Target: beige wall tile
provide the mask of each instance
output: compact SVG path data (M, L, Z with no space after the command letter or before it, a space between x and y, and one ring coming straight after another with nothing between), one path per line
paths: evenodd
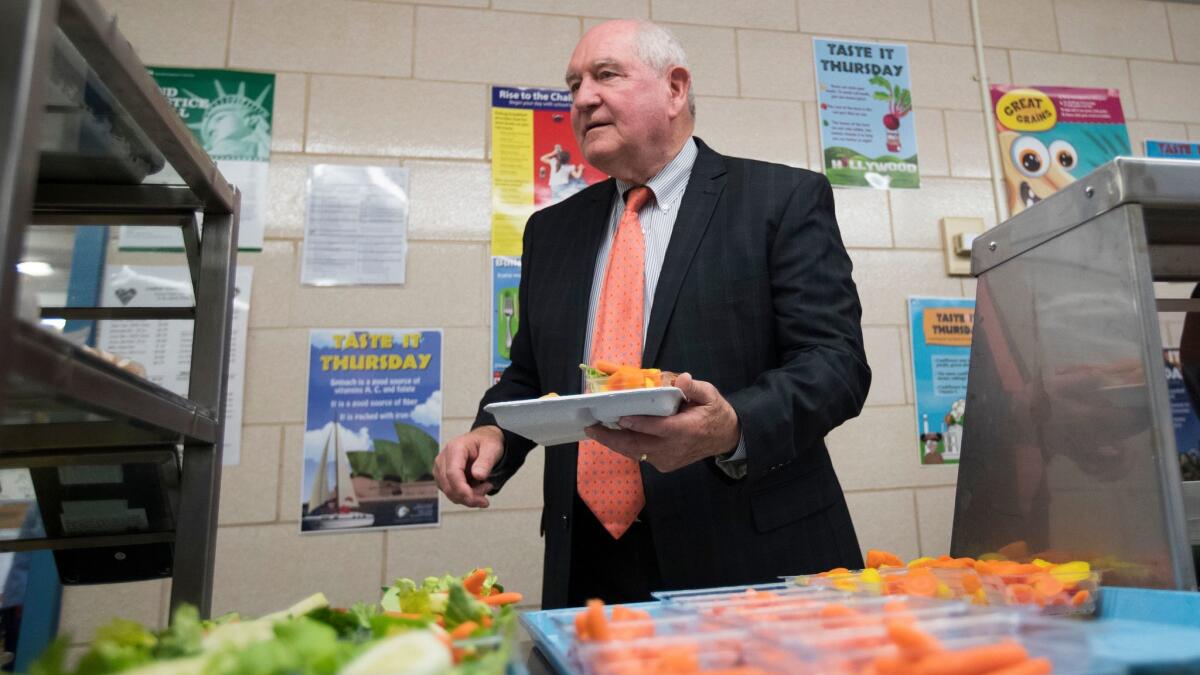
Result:
M950 553L956 490L953 486L943 488L921 489L916 491L921 544L921 555L934 557Z
M858 36L882 39L932 40L934 36L928 0L798 0L799 29L807 33Z
M539 532L541 510L493 510L489 509L445 514L440 527L389 531L387 535L387 558L384 578L389 582L398 577L420 578L432 575L452 574L461 575L480 565L488 565L494 569L505 589L520 592L525 596L522 605L536 605L540 603L543 547Z
M985 65L990 83L1011 83L1013 79L1009 63L1008 50L995 48L985 49Z
M60 615L59 635L70 635L72 644L78 644L92 641L96 628L118 617L135 621L154 628L162 627L164 622L161 610L160 593L165 582L160 579L130 583L64 587Z
M255 329L250 331L247 345L244 424L298 422L304 420L306 397L306 372L308 356L308 330Z
M286 524L223 527L218 530L214 579L213 614L218 616L235 610L244 616L256 616L283 609L315 592L323 592L333 606L348 607L357 602L379 602L385 534L376 532L301 535L297 523Z
M1168 327L1168 330L1164 337L1165 346L1173 347L1177 347L1181 344L1183 331L1185 323L1181 322L1171 322Z
M299 270L295 253L296 243L291 241L265 240L261 253L239 253L239 265L253 267L253 278L250 308L250 327L286 327L290 315L292 297L299 280Z
M899 328L890 326L873 326L863 328L864 343L867 357L872 373L872 380L865 406L881 406L902 405L906 400L902 370L907 367L907 359L902 356Z
M298 532L302 503L301 498L302 492L304 428L303 424L285 425L284 430L280 462L278 518L281 522L293 522Z
M649 18L649 0L612 0L601 3L585 0L494 0L491 4L493 9L502 10L525 11L552 14L578 15L622 19Z
M202 0L184 3L165 3L158 0L103 0L102 5L117 18L118 29L128 40L141 60L148 65L220 68L226 64L231 0Z
M931 0L931 7L934 37L937 42L964 44L974 44L972 30L969 0Z
M303 152L304 134L307 110L308 75L285 73L277 73L276 78L272 126L272 152Z
M1188 124L1188 131L1190 140L1195 141L1200 141L1200 124Z
M412 160L404 164L410 171L410 208L408 236L412 240L424 239L490 241L491 231L491 168L489 164L476 162L449 162Z
M804 115L804 127L807 150L807 168L814 171L823 172L824 163L823 154L819 132L819 117L815 101L801 103Z
M1166 12L1162 2L1140 2L1129 0L1057 0L1054 4L1062 51L1171 60L1173 56Z
M462 9L418 7L416 19L415 77L427 79L562 87L565 68L574 47L580 36L579 19L520 13L512 13Z
M947 151L946 131L942 111L930 108L915 108L913 112L916 122L917 137L919 153L919 166L922 177L929 176L948 176L950 172Z
M658 21L783 30L796 30L796 6L791 0L747 0L736 3L730 3L723 0L651 0L651 19Z
M1136 117L1137 113L1126 59L1014 50L1010 53L1014 81L1021 84L1040 85L1063 85L1081 87L1111 88L1120 90L1123 109L1126 117Z
M459 84L365 78L314 76L311 81L307 152L334 154L482 159L484 155L486 110L488 91L484 85Z
M1144 156L1145 148L1145 141L1149 139L1161 141L1184 141L1188 140L1187 125L1181 123L1147 122L1132 120L1126 122L1126 126L1133 152L1137 156Z
M708 96L738 96L738 58L734 29L698 26L683 24L665 24L675 35L686 52L694 79L694 87L697 95Z
M1200 109L1195 104L1195 92L1200 90L1200 65L1165 63L1136 60L1129 62L1139 117L1151 120L1191 122L1200 122Z
M407 255L406 283L400 286L346 287L322 287L302 286L297 290L291 325L321 327L356 326L454 327L479 326L480 304L487 300L490 270L485 245L481 243L444 243L410 242ZM455 284L446 284L444 274L449 270L455 270ZM482 383L487 370L480 370L479 379ZM481 337L481 346L486 346L486 340Z
M463 7L486 8L489 4L489 0L421 0L420 4L425 5L454 6ZM408 4L408 0L378 0L385 2L402 2Z
M1174 3L1165 3L1176 61L1200 62L1200 40L1196 38L1200 33L1200 6L1193 6Z
M917 525L912 491L908 489L866 492L850 492L845 495L852 516L858 540L863 553L872 548L890 551L907 560L918 556L919 549L917 539Z
M984 113L947 110L945 114L949 157L951 174L957 177L972 178L990 178L991 174L987 146L989 140L987 136L988 129Z
M895 190L891 192L891 200L896 246L901 247L942 249L940 220L945 217L983 217L986 227L992 227L995 223L994 201L990 182L984 181L931 178L923 182L921 190Z
M764 98L811 101L815 100L812 36L808 35L773 31L738 30L737 35L739 76L742 96Z
M1058 39L1053 4L1042 0L980 0L979 5L982 38L986 46L1008 47L1052 51L1058 51Z
M475 417L480 399L490 385L490 328L473 326L464 328L446 328L444 334L443 415L447 417ZM468 292L462 294L469 297Z
M930 107L975 110L981 109L979 87L974 78L976 71L974 49L964 46L934 45L914 43L909 45L909 53L914 103L924 107Z
M977 282L974 278L968 277L963 277L961 280L963 297L972 298L976 298Z
M943 259L941 251L901 251L862 249L854 249L849 252L854 264L854 275L863 309L863 325L903 325L907 324L907 296L914 295L957 297L961 291L961 285L957 279L945 275Z
M844 245L848 247L891 247L892 241L890 215L886 191L848 188L834 188L836 214Z
M1193 284L1186 282L1154 282L1155 297L1162 299L1184 299L1189 298L1194 286Z
M304 234L307 194L307 180L310 167L317 164L339 164L385 166L392 167L399 166L399 160L380 157L370 158L361 158L306 154L301 155L274 153L270 159L270 193L268 201L265 234L269 238L303 239ZM298 262L295 282L299 280Z
M696 134L717 151L726 154L805 167L806 157L803 112L800 103L776 101L699 97L697 101L697 117Z
M277 70L404 77L412 75L413 8L409 6L350 0L308 0L302 4L284 0L240 0L235 7L229 61L233 67Z
M826 440L840 481L845 491L955 484L957 477L957 465L921 465L918 450L917 433L913 406L866 407L858 418L847 422L830 433Z
M219 519L219 524L258 523L276 521L277 515L280 449L283 432L281 427L274 425L266 426L252 425L243 427L240 460L238 465L224 467L222 471Z

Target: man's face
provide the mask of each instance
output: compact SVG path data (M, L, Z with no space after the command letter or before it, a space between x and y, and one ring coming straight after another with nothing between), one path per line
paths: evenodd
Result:
M671 92L667 78L641 61L637 54L634 42L635 25L623 22L611 22L597 27L585 35L574 51L568 66L566 81L573 94L572 124L579 146L589 163L611 175L624 178L641 169L647 158L661 154L663 146L671 144Z

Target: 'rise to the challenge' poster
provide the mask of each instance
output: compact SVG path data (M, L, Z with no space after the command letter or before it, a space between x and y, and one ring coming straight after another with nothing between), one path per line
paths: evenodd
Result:
M906 45L860 42L814 38L814 47L820 131L823 153L824 171L832 185L879 188L918 188L920 184L917 145L907 50Z

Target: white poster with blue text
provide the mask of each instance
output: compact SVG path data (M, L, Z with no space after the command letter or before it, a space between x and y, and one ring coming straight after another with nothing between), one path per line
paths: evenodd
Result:
M300 508L302 532L366 531L371 529L437 525L439 521L438 492L431 470L440 445L442 421L442 331L435 329L386 329L310 330L309 376Z
M883 189L894 188L918 188L920 184L917 143L907 47L903 45L814 38L814 63L816 71L818 113L824 172L832 185Z

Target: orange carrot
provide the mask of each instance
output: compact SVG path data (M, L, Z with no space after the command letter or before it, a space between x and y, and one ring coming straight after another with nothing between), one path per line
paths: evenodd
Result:
M973 594L982 587L982 582L979 576L972 572L966 572L961 576L961 581L964 591L969 594Z
M1085 604L1090 599L1090 594L1088 590L1084 589L1077 592L1071 599L1071 605L1075 607L1079 607Z
M1011 666L992 671L987 675L1047 675L1053 671L1053 665L1047 658L1036 658Z
M491 628L493 624L493 620L491 614L483 614L480 621L481 625L485 628Z
M612 610L611 617L613 621L622 621L629 620L633 618L631 611L625 605L613 605Z
M473 621L466 621L454 628L449 634L452 640L460 640L469 637L475 630L479 628L479 624Z
M903 621L887 620L886 627L888 635L906 659L915 660L922 659L930 655L943 651L943 647L935 638Z
M585 611L579 611L574 618L574 623L577 639L581 641L585 641L590 639L590 635L588 631L587 612Z
M1028 659L1028 654L1024 647L1014 642L1002 642L1002 643L954 651L934 653L923 658L912 669L912 675L983 675L999 669L1015 665Z
M487 570L477 568L470 573L463 581L463 585L466 591L478 597L482 592L483 586L487 576Z
M520 602L523 598L522 594L518 592L505 592L497 594L491 595L481 598L482 602L489 605L506 605Z
M829 618L855 616L861 613L840 603L831 603L826 605L819 610L818 615L823 618Z
M598 359L593 363L592 367L608 375L615 373L622 366L614 362L602 359Z
M588 600L586 612L586 619L587 631L592 640L605 641L611 639L611 635L606 617L604 611L604 602L598 599Z

